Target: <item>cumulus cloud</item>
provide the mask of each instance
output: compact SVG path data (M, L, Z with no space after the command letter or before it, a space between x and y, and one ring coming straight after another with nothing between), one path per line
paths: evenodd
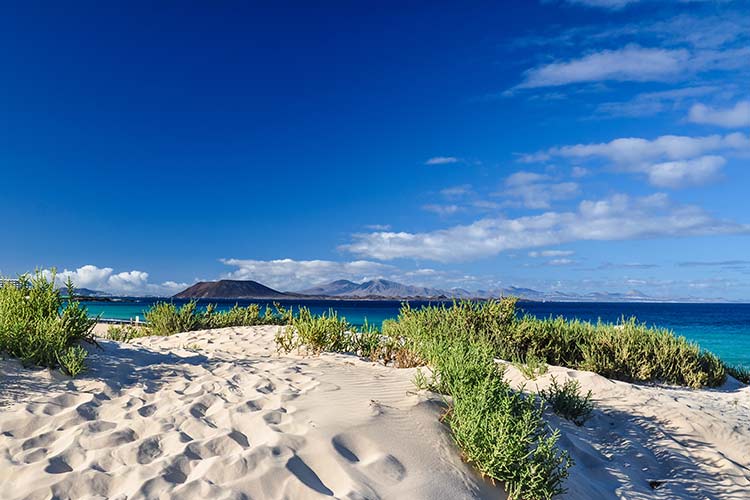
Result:
M56 285L63 286L70 277L75 287L91 289L116 294L120 294L168 296L178 292L187 287L188 283L180 283L169 281L160 284L148 282L149 274L143 271L134 270L115 273L113 268L109 267L100 268L94 265L85 265L73 270L64 269L56 274ZM51 278L52 272L45 269L44 274Z
M650 183L655 186L673 188L678 188L691 185L702 185L717 178L722 167L726 162L724 158L719 156L703 156L695 159L666 162L650 165L643 170L647 175Z
M440 165L458 163L460 159L453 157L437 156L439 157L432 157L425 161L425 165Z
M346 279L354 281L360 281L384 277L398 271L394 266L365 260L342 262L323 260L297 260L289 259L263 260L241 259L232 258L230 259L220 259L222 263L237 269L226 274L225 278L245 280L254 280L281 290L301 290L316 285L340 279Z
M726 159L722 156L705 154L711 152L727 153L741 151L750 151L750 137L740 133L734 133L723 136L717 135L697 137L670 135L664 135L652 140L640 138L620 138L604 143L579 144L553 148L521 157L521 161L527 163L545 161L555 157L576 160L604 159L613 163L615 167L621 170L645 174L651 184L661 187L676 188L703 184L717 178Z
M555 245L584 240L623 240L668 237L677 237L745 233L750 233L750 225L717 219L696 206L672 204L666 194L659 194L636 198L621 194L600 200L586 200L581 202L576 211L558 212L551 211L538 215L515 218L484 218L467 225L458 225L439 230L418 233L404 232L379 232L355 234L351 243L340 247L344 251L381 260L404 258L427 259L443 262L471 260L496 255L504 251Z
M690 122L714 125L727 128L736 128L750 125L750 100L744 100L736 103L733 107L721 109L709 107L703 104L696 104L691 107L688 118Z
M573 198L579 194L579 187L577 183L571 182L553 182L549 176L531 172L521 171L513 174L505 179L505 190L500 194L508 198L519 200L524 207L532 209L549 209L553 201L564 200Z

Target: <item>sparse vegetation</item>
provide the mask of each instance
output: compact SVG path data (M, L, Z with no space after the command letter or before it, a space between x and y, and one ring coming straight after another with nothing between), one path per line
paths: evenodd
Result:
M18 286L7 283L0 287L0 351L20 359L26 364L52 368L61 367L71 376L75 376L83 370L87 352L79 345L81 341L94 342L92 333L96 320L88 318L86 309L75 301L65 301L54 283L55 275L49 276L37 271L36 275L20 277ZM73 284L68 281L67 288L70 296L74 296Z
M556 414L580 426L587 420L593 409L592 394L590 390L585 395L581 395L581 390L580 383L576 380L570 379L560 385L554 375L548 388L539 392L541 397L551 408Z
M512 363L528 379L532 380L546 373L548 369L548 365L541 359L533 355L529 355L524 361L519 360Z
M146 336L146 330L142 327L127 324L125 325L113 325L109 326L105 335L104 338L115 341L127 343L136 338Z
M750 369L743 366L735 366L725 365L725 368L728 374L741 382L746 384L750 384Z
M244 308L236 305L227 311L217 311L215 305L209 304L205 310L200 310L194 300L179 307L170 302L161 302L156 304L145 313L146 325L143 334L164 336L189 331L236 326L281 325L288 323L291 312L276 304L273 308L267 307L263 312L258 304L252 304Z

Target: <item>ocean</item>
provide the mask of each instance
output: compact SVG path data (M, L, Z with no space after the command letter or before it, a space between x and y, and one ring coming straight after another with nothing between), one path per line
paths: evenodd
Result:
M519 307L522 311L539 317L562 316L568 319L577 319L595 322L600 319L606 322L616 322L623 317L634 317L650 326L656 326L670 329L676 333L697 342L704 348L713 352L729 363L750 367L750 304L696 304L674 303L592 303L562 302L520 302ZM287 307L307 306L314 313L319 314L332 308L354 325L361 325L365 320L378 326L386 319L397 317L401 303L397 301L340 301L306 300L281 302ZM100 316L106 319L129 320L138 317L143 320L145 311L160 299L124 299L119 302L107 302L89 301L84 302L91 316ZM198 303L204 306L209 302L217 304L219 310L228 309L236 303L243 305L254 303L267 304L259 301L212 301ZM428 302L411 302L412 307L423 307ZM175 304L181 304L187 301L174 299Z

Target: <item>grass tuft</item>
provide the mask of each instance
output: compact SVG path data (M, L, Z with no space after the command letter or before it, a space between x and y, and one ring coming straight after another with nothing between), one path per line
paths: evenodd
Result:
M524 361L516 361L512 363L527 379L532 380L536 379L537 377L545 374L548 370L548 365L540 358L530 354Z

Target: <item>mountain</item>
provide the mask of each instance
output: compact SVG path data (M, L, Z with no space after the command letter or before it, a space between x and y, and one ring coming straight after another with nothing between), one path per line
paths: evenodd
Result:
M80 297L108 297L112 295L102 291L89 289L85 288L79 288L75 287L74 292L75 296ZM68 288L64 285L59 287L59 289L64 296L68 295Z
M360 284L346 280L339 280L299 292L300 294L307 295L334 297L347 297L351 298L362 297L402 298L411 297L440 297L449 296L450 292L432 288L422 287L407 285L383 279L377 279L364 282Z
M299 294L321 296L345 296L353 292L355 292L360 285L348 280L338 280L315 287L299 292Z
M173 296L176 298L185 298L196 299L200 298L221 299L261 299L292 298L296 295L283 293L251 280L221 280L213 282L199 282Z

